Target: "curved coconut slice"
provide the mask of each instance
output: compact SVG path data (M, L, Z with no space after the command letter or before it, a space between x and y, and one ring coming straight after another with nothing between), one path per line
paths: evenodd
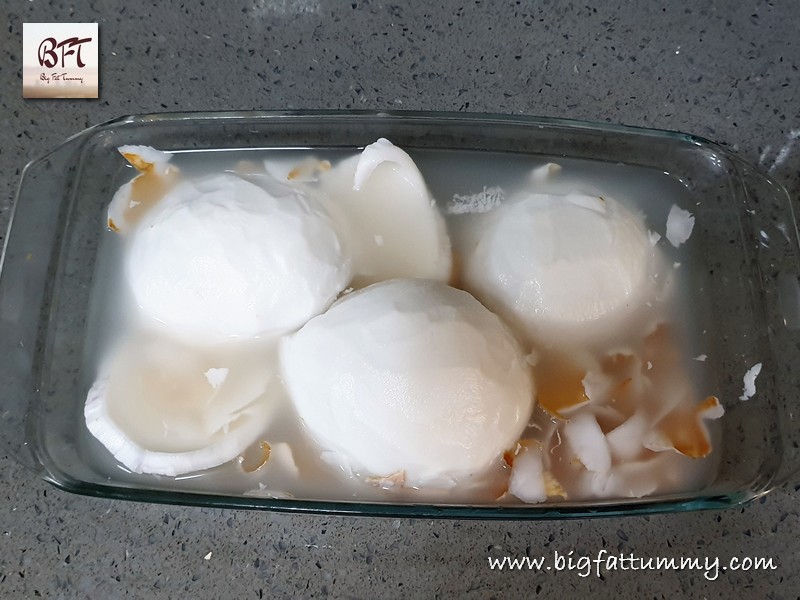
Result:
M117 233L125 233L140 220L147 210L160 200L177 181L178 169L169 163L172 157L171 153L159 151L149 146L122 146L117 149L128 162L138 170L140 174L117 190L108 208L107 227Z
M333 213L337 216L353 257L354 287L362 287L375 282L396 278L421 278L447 281L451 276L452 260L450 244L443 218L434 204L423 178L412 159L403 151L383 138L365 148L361 155L343 161L320 178L322 189L329 195Z
M711 451L710 435L705 421L722 418L724 409L718 399L713 396L709 396L702 402L694 406L681 406L675 409L658 422L652 432L647 435L644 440L644 446L652 451L659 452L671 450L693 458L701 458L707 456Z
M236 458L257 439L271 419L273 403L267 389L272 377L261 352L198 353L172 342L138 339L124 345L115 352L105 371L89 391L84 410L87 428L131 472L174 476L215 467Z

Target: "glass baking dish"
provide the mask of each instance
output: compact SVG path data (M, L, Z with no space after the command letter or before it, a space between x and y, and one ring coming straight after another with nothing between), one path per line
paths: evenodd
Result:
M85 130L28 165L23 173L5 246L0 277L0 435L7 452L48 482L73 493L140 501L300 512L431 517L538 519L665 512L734 506L758 497L786 480L798 462L798 419L794 405L797 384L785 355L795 343L798 324L798 244L796 224L787 191L751 166L714 143L686 134L584 122L515 116L401 112L393 113L304 111L291 112L172 113L123 117ZM149 145L165 151L360 148L384 136L407 151L456 150L529 156L540 160L583 160L610 172L621 165L652 169L680 187L683 198L695 208L692 290L686 309L711 340L711 369L725 410L718 475L711 484L694 493L625 500L508 505L474 505L273 498L216 493L158 478L145 483L113 478L86 459L79 441L87 389L86 340L93 278L108 202L129 173L115 148L127 144ZM740 402L743 374L757 362L763 365L754 399Z

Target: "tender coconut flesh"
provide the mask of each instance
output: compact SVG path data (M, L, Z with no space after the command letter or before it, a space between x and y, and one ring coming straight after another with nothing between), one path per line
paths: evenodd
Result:
M259 179L258 185L230 173L180 183L149 211L133 236L127 258L126 268L134 298L144 313L179 335L195 339L246 338L283 333L297 328L327 308L350 281L350 266L328 213L314 198L297 188L279 183L266 176Z
M383 138L365 148L361 154L346 160L320 176L321 188L330 196L331 212L337 217L353 259L354 286L358 287L393 278L423 278L447 281L451 275L452 260L450 243L443 218L434 204L423 178L412 159L403 151Z
M622 314L640 305L653 269L654 253L641 219L612 199L575 193L558 195L528 193L488 214L482 234L464 260L463 284L465 288L533 340L544 330L550 332L570 327L585 334L587 325L600 322L608 316Z
M273 371L265 363L265 351L211 352L199 353L186 346L156 337L137 337L117 349L88 393L84 413L88 429L122 464L133 472L174 476L210 468L232 460L254 442L270 420L273 406L267 388L277 380Z
M530 416L533 403L533 387L530 370L515 340L500 320L467 293L430 280L398 279L379 283L346 296L282 343L281 356L284 380L300 416L325 453L326 461L382 486L401 482L408 487L446 487L486 470L507 449L515 445Z

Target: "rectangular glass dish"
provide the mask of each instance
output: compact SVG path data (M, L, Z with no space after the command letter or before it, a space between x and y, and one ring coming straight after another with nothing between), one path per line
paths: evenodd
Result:
M0 436L7 451L50 483L71 492L127 500L303 512L427 517L535 519L689 510L737 505L762 495L783 481L797 464L798 426L794 405L797 386L783 352L796 341L798 252L797 228L787 192L756 169L714 143L685 134L581 122L522 117L431 113L292 112L159 114L125 117L85 130L26 167L14 207L0 274ZM582 164L600 184L619 173L646 172L645 181L660 181L646 206L663 221L677 196L695 217L694 230L682 260L684 295L680 307L687 329L703 333L706 375L726 411L720 423L717 472L712 482L693 492L617 500L549 501L539 504L470 504L442 502L354 501L344 497L275 498L206 489L203 484L162 478L126 478L88 458L82 407L95 374L93 341L86 334L97 328L95 278L102 263L107 208L113 194L132 175L115 149L123 145L145 145L182 155L222 151L245 153L311 149L320 153L358 150L382 137L434 165L436 153L457 152L499 160ZM754 397L742 402L744 375L756 364L762 364ZM435 196L438 189L451 190L434 176L429 182ZM647 194L641 184L635 193Z

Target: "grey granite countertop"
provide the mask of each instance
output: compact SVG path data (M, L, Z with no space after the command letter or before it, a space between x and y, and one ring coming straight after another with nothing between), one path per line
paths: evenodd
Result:
M355 0L249 0L147 3L112 0L85 2L13 1L0 4L0 116L0 233L5 231L15 188L25 163L83 128L123 114L164 111L309 108L350 108L462 111L557 116L687 131L719 141L749 161L769 166L799 135L798 79L800 64L800 9L792 0L769 2L555 2L486 1L413 3ZM702 597L797 598L800 593L799 477L748 506L720 511L573 521L527 522L441 521L294 515L130 503L69 495L38 479L0 451L0 597L115 598L128 597L261 598L300 597L580 597L657 598ZM23 100L20 89L23 22L99 22L101 41L101 91L99 100ZM594 556L602 550L639 556L772 557L778 566L768 571L727 571L710 581L702 571L617 571L583 577L577 572L494 572L486 565L491 553ZM799 359L795 349L786 364Z

